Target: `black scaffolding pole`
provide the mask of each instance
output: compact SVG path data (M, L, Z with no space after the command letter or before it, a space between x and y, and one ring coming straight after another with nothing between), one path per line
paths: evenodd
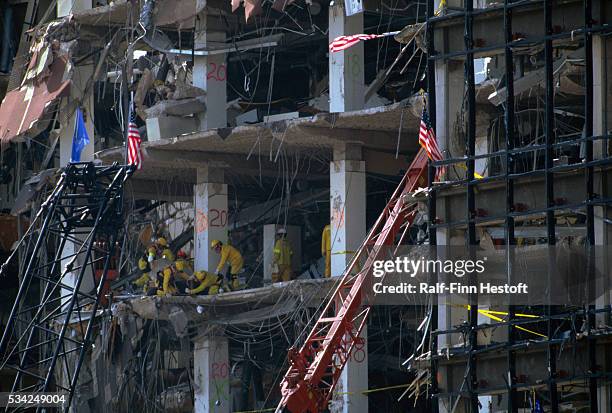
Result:
M475 162L474 158L475 154L476 121L474 57L473 52L467 52L465 62L465 74L467 102L466 155L467 159L466 177L468 181L466 186L467 234L467 243L471 255L477 242L475 221L476 215L474 183ZM479 411L476 350L477 346L478 304L478 293L469 293L469 322L470 326L469 335L468 384L470 412L475 413ZM473 1L465 1L464 40L465 49L469 51L473 49ZM476 278L474 274L470 274L470 285L476 285Z
M512 28L512 9L508 7L512 0L505 0L504 26L505 30L505 72L506 82L505 135L506 139L505 168L506 177L505 181L506 203L505 235L506 239L507 274L508 284L513 285L515 230L515 221L513 216L514 208L514 182L510 175L514 172L514 157L511 151L515 148L514 133L515 118L514 105L514 68L513 53L511 45L513 39ZM515 312L515 308L512 302L514 298L509 294L508 319L508 338L507 367L508 371L507 378L507 413L515 413L518 409L515 386L516 378L516 358L515 353L512 349L515 339L515 327L513 323Z
M592 23L592 0L584 0L584 13L585 87L585 138L593 137L593 40L591 31ZM594 216L594 206L591 202L594 197L594 191L593 166L588 166L585 168L586 208L586 230L588 254L587 274L588 286L588 300L594 300L595 291L593 247L595 243ZM587 319L589 333L588 338L589 382L589 395L590 413L598 413L597 367L596 346L596 340L590 333L596 326L595 305L589 301ZM584 142L585 150L585 163L589 165L593 160L593 141L587 138Z
M551 170L553 166L553 145L555 141L554 96L553 51L552 37L553 32L552 23L552 0L544 0L544 14L546 39L545 44L545 87L546 91L545 110L545 167L546 207L547 239L549 247L549 258L547 276L547 286L550 291L553 270L556 257L554 250L556 242L555 217L555 211L551 208L555 206L554 195L554 174ZM551 342L554 331L551 306L549 301L546 306L547 320L547 338L548 342L547 349L549 398L552 413L559 413L557 385L556 380L556 346Z

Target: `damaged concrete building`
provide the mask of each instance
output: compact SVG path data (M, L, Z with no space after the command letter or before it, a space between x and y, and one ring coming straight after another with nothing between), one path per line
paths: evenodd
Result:
M0 7L0 228L1 292L0 392L62 394L61 411L282 412L612 412L612 332L610 292L612 228L610 117L608 75L612 6L605 0L396 0L392 1L246 0L147 0L131 1L5 0ZM533 282L531 297L469 293L457 300L442 291L397 301L371 286L376 262L403 256L422 260L431 253L461 262L486 256L488 276L511 283ZM445 281L441 267L426 276ZM471 287L477 280L471 274L463 281Z

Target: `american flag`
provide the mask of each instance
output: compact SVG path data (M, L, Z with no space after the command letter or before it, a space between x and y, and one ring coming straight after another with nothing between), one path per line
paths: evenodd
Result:
M424 106L420 124L419 141L420 146L425 150L430 160L435 161L440 161L444 159L438 146L435 134L430 122L428 114ZM446 171L446 166L436 167L436 174L435 179L438 180Z
M137 169L141 169L142 165L141 146L142 139L141 138L137 126L135 122L135 118L134 111L131 105L130 110L128 129L127 143L128 147L127 152L127 163L130 165L135 165Z
M389 34L385 33L383 34L358 34L345 36L341 36L337 37L329 44L329 48L330 52L338 52L349 48L363 40L368 40L377 38L384 37Z

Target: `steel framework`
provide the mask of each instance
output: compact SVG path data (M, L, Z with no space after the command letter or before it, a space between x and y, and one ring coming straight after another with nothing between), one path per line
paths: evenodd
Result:
M0 369L13 369L17 374L12 388L12 392L60 392L66 395L63 411L69 409L79 382L79 373L86 353L91 347L94 327L107 291L107 279L111 278L116 264L116 247L123 224L123 184L132 171L132 167L119 165L96 166L92 163L73 163L66 166L51 194L41 206L29 229L15 250L23 247L27 257L16 298L5 330L0 343ZM6 266L13 256L2 267Z
M429 220L430 243L436 246L436 230L466 229L466 244L473 245L477 242L475 231L476 226L504 222L506 246L516 245L515 220L538 214L544 218L547 244L554 246L557 241L555 212L564 210L584 211L587 245L594 246L594 206L612 206L612 199L594 193L594 170L599 167L602 174L612 164L609 149L610 132L595 137L593 129L593 35L609 36L610 26L601 22L606 14L607 1L600 2L598 21L593 16L593 0L581 0L584 12L582 25L571 30L554 26L555 7L562 3L551 0L507 0L475 11L473 1L463 1L463 8L449 8L444 16L434 14L436 0L428 0L426 25L428 57L428 89L431 93L429 111L432 117L436 114L435 92L436 88L435 63L454 59L464 60L465 108L465 155L434 163L435 166L463 164L467 165L465 177L448 183L434 186L429 198L429 217L438 217L436 199L443 191L460 186L465 189L466 217L460 220ZM492 152L476 155L474 148L477 106L475 100L474 55L498 54L499 50L504 50L506 93L504 111L505 148ZM553 60L556 42L579 37L584 45L584 134L568 139L559 139L555 121L555 78ZM515 76L515 51L526 45L533 47L537 45L544 49L544 143L523 145L517 138L514 80ZM477 387L477 355L488 350L478 345L476 332L482 328L477 322L477 305L471 305L469 312L469 324L464 355L467 360L467 392L457 392L466 399L467 411L478 412L478 396L487 392ZM547 350L547 383L550 411L559 412L558 375L557 368L558 342L553 339L554 319L561 316L549 305L541 321L546 325L548 339L541 341ZM516 349L523 344L516 339L516 326L521 323L515 317L515 306L510 302L507 319L496 326L508 328L507 357L507 396L506 407L508 412L518 412L516 372ZM505 209L502 215L477 216L474 193L480 186L492 182L503 182L505 189ZM515 201L515 183L529 177L543 177L545 192L545 207L525 210L517 208ZM557 202L555 198L555 181L559 179L559 173L577 171L584 174L585 190L583 201L570 205ZM503 43L487 44L475 42L473 30L474 18L492 16L497 13L503 16ZM596 351L597 334L589 334L588 351L588 374L584 377L588 383L590 412L598 412L598 365ZM514 13L542 10L544 36L524 36L513 30ZM440 355L436 355L436 336L461 331L454 329L433 331L431 341L431 411L436 411L439 397L458 394L447 388L445 395L439 392L437 381ZM441 53L435 48L444 49L444 36L435 36L437 31L442 32L453 22L458 24L463 21L464 49ZM475 160L488 160L502 157L505 165L503 173L478 179L474 175ZM559 166L554 163L555 152L561 149L580 145L584 146L584 156L580 163ZM516 160L522 155L539 151L544 154L542 166L530 171L519 171ZM597 309L591 304L584 309L571 314L585 316L589 332L595 327L595 314L609 312L611 308ZM507 278L511 283L515 272L513 250L508 248ZM599 159L594 159L593 142L602 142L603 154ZM472 303L477 303L477 296Z

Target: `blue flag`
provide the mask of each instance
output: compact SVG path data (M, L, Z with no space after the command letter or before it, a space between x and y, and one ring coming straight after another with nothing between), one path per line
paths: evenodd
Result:
M544 411L539 400L536 400L535 406L534 413L544 413Z
M80 162L81 153L85 146L91 142L87 133L86 127L81 109L77 107L76 114L76 118L75 129L73 137L72 147L71 162Z

